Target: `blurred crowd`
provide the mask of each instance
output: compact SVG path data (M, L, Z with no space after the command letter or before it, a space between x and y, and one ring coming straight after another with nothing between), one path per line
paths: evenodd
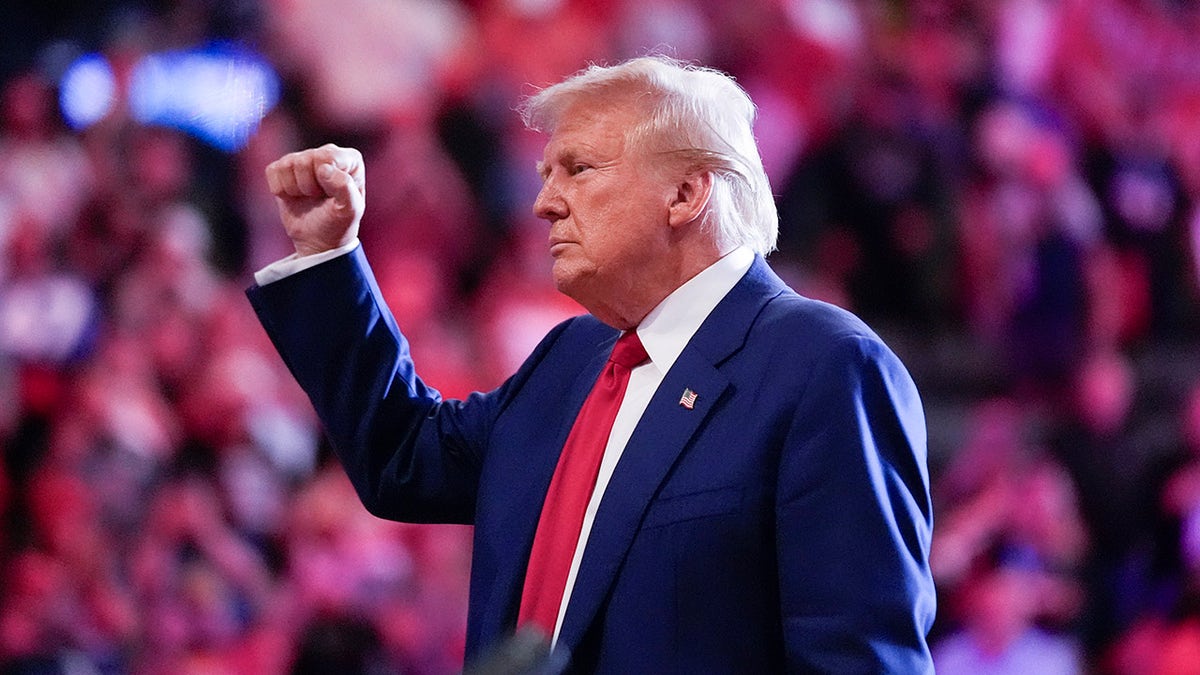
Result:
M241 296L256 269L290 253L262 174L265 164L287 152L328 141L364 152L371 190L361 238L425 379L452 398L499 384L551 325L581 310L550 285L544 226L530 214L543 138L522 129L514 109L521 97L584 66L656 50L732 72L760 106L757 134L781 210L781 243L771 262L800 292L853 309L878 328L911 368L928 408L936 524L932 560L941 602L932 640L940 673L1200 673L1200 41L1200 4L1191 0L394 0L54 1L5 10L0 71L0 673L447 673L461 670L470 528L389 524L366 514L333 460L317 422ZM99 51L118 74L148 52L194 47L227 40L261 53L282 77L282 95L239 151L226 153L181 130L137 123L121 99L104 118L83 129L70 129L59 110L59 77L75 55Z

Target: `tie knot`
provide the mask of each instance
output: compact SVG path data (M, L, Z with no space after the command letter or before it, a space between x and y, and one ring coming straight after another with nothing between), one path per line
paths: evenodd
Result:
M609 360L626 368L631 369L643 363L649 359L648 354L637 335L636 330L629 330L617 340Z

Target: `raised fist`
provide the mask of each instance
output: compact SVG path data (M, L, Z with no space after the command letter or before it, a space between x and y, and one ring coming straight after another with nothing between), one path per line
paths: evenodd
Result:
M304 256L334 249L350 242L356 237L365 205L365 170L361 154L356 149L327 144L321 147L288 154L265 167L268 185L276 197L282 222L298 254Z

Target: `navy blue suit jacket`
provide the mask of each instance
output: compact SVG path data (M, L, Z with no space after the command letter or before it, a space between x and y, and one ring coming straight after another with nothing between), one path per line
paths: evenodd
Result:
M559 646L570 650L572 669L587 672L932 672L926 637L934 616L934 589L927 562L932 526L922 408L913 383L899 360L865 325L848 313L791 292L760 258L717 306L669 370L631 437L600 505L560 634ZM362 501L376 516L407 521L475 524L468 624L468 658L513 632L526 566L545 493L567 433L619 333L586 315L553 328L514 376L494 391L448 401L418 378L407 348L360 250L247 293L288 367L309 395ZM693 410L679 404L684 388L699 393Z

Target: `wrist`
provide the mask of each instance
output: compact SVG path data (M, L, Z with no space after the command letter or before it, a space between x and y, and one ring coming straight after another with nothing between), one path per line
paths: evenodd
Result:
M254 273L255 283L260 286L264 286L350 252L359 245L357 238L352 238L344 246L305 256L298 251L294 254L270 264Z
M294 249L297 257L306 257L343 249L352 243L356 242L356 237L352 236L348 236L341 241L330 243L298 241L293 241Z
M299 243L294 243L294 249L297 257L305 257L322 253L332 249L331 248Z

